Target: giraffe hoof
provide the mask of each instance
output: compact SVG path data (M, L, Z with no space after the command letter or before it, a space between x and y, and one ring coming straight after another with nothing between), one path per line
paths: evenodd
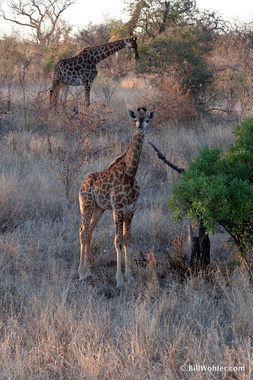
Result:
M135 278L131 277L127 279L127 284L129 285L134 283L134 279Z
M80 277L82 276L80 276L78 280L80 282L84 281L88 281L92 279L92 275L90 274L88 275Z
M115 290L114 289L115 296L119 296L121 292L122 288L122 286L116 285Z

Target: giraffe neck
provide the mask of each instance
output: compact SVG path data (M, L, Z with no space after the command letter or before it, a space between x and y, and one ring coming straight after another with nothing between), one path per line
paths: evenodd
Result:
M93 62L96 64L102 60L108 57L118 51L126 47L126 43L124 39L104 44L89 48L89 47L85 49L85 52L89 52Z
M129 177L133 178L136 174L138 169L141 153L144 139L144 134L141 134L137 131L134 136L125 153L125 161L126 165L125 174Z

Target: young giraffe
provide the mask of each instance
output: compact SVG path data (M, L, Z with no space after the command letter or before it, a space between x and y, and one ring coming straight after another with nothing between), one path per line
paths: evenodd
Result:
M79 194L79 199L82 222L79 230L81 250L80 251L80 262L78 270L80 280L91 276L90 269L90 249L93 231L100 217L105 210L113 210L113 214L115 226L115 236L114 243L117 255L117 270L116 275L117 287L121 287L123 283L123 278L121 264L123 246L125 253L125 274L128 284L132 281L129 253L129 247L131 235L131 224L140 190L135 178L137 172L145 134L149 120L153 119L156 113L154 111L148 114L147 109L143 107L139 107L136 114L132 111L128 111L131 118L135 120L136 126L136 131L131 142L123 155L115 159L108 169L101 172L97 172L89 174L82 184Z
M90 104L90 92L92 83L97 75L97 70L96 65L102 60L108 57L118 51L126 47L128 47L135 59L138 59L138 52L137 37L128 38L95 46L87 47L74 57L60 60L54 67L52 83L52 87L50 91L50 103L52 107L57 105L60 89L63 88L64 95L63 96L63 103L67 102L66 101L69 86L76 86L83 85L85 89L85 103L87 108Z

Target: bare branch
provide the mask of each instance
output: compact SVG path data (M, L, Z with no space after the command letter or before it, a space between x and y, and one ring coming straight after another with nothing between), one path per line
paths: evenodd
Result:
M174 170L181 174L181 173L185 173L185 169L181 168L178 168L178 167L167 160L164 154L162 154L158 148L152 143L149 140L148 142L153 148L157 153L159 159L160 159L166 164Z
M62 14L68 7L74 3L74 0L10 0L9 7L12 13L12 16L7 16L4 10L2 9L0 3L0 16L6 20L21 26L32 28L35 33L38 42L50 42L56 29L57 24Z

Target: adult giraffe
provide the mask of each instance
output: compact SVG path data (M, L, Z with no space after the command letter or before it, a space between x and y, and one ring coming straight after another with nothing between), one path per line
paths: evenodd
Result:
M80 240L80 262L78 270L80 280L91 276L90 267L90 249L93 231L99 219L105 210L112 210L116 229L114 243L117 255L117 270L116 275L117 287L121 287L123 283L123 278L121 265L123 246L125 254L125 276L129 284L132 280L129 252L129 248L131 236L131 224L140 190L135 178L137 172L145 134L148 123L156 115L155 111L148 114L146 107L139 107L136 113L129 111L129 116L136 121L136 131L128 147L123 155L115 159L108 169L101 172L97 172L89 174L82 184L79 194L79 199L82 223L79 230Z
M54 67L52 83L52 87L50 91L50 103L52 107L57 105L60 89L62 88L64 92L63 103L67 102L66 101L69 86L76 86L83 85L85 90L85 104L87 108L90 104L90 92L93 81L97 75L97 70L96 65L102 60L108 57L118 51L126 47L129 48L133 56L138 60L138 52L137 37L131 37L103 44L84 48L81 52L74 57L60 60Z

